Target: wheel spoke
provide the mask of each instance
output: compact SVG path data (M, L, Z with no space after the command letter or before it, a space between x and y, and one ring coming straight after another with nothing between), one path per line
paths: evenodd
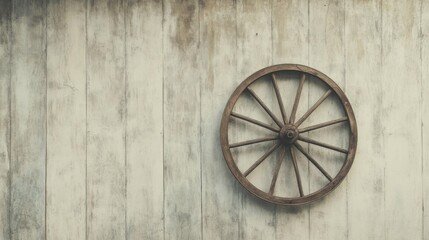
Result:
M347 117L343 117L343 118L338 119L326 122L311 126L301 129L297 130L301 133L302 133L318 129L328 126L343 122L348 121L348 119Z
M231 144L229 146L230 148L234 148L248 145L263 142L277 140L278 138L278 136L274 136L276 137L266 137L255 139L250 140L237 143Z
M305 73L304 75L303 73L302 75L296 95L290 118L289 123L294 123L296 114L297 108L299 104L301 94L306 77Z
M295 123L296 128L297 127L304 122L313 111L329 96L332 92L332 91L333 90L329 89L308 111Z
M302 187L302 184L300 175L299 170L296 159L295 153L292 148L293 147L289 147L290 154L292 159L292 162L293 164L296 177L299 191L301 197L305 196L304 195Z
M286 111L285 111L283 102L279 89L276 77L274 73L272 73L272 80L276 95L281 112L283 120L283 123L287 123L288 121L287 114L286 116Z
M344 149L334 146L324 143L318 141L313 139L302 136L299 136L298 139L299 140L316 145L326 148L336 151L348 154L348 150Z
M314 160L314 158L309 155L299 143L295 142L294 145L312 164L321 171L324 176L331 182L333 181L332 177L322 168L318 162Z
M256 94L251 88L247 87L248 92L249 92L253 97L261 106L268 114L281 129L283 127L283 123L277 118L265 104Z
M246 177L257 167L273 152L280 146L280 143L277 143L274 145L262 156L246 171L245 172L243 175Z
M272 195L273 195L276 183L278 177L279 171L285 155L285 147L282 147L282 149L278 157L274 173L270 187L269 194Z
M269 125L259 121L243 115L233 112L231 112L231 116L238 118L243 120L254 124L265 128L274 132L278 133L279 129L277 129Z

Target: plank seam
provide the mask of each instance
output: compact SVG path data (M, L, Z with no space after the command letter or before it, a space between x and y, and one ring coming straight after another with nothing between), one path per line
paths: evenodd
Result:
M234 10L235 16L235 64L235 69L236 77L237 79L238 73L238 28L237 9L237 1L233 1L236 3L234 4L235 12ZM240 232L241 221L242 215L241 217L242 203L242 192L240 191L238 191L238 203L237 210L238 208L237 219L237 236L239 240L242 239L241 230ZM235 185L237 190L239 190L239 185L236 180Z
M347 93L347 82L346 75L347 77L346 70L347 72L346 52L346 5L345 0L343 0L343 15L344 13L343 20L343 66L344 72L343 70L344 88L344 93ZM346 177L345 179L346 209L346 239L349 239L349 204L348 199L349 195L348 190L348 177ZM345 141L345 139L342 140Z
M9 59L8 67L9 73L8 97L9 125L9 137L8 135L9 140L8 147L9 167L9 171L8 182L9 188L8 193L9 191L8 208L9 206L8 215L8 224L9 238L12 239L12 171L12 115L12 40L11 42L13 31L12 17L13 11L13 4L11 0L9 2L10 13L9 11L9 21L8 25L9 27L8 31L9 37L8 47Z
M307 10L308 8L307 15L307 29L308 27L307 34L307 63L309 66L310 62L310 0L308 0L307 3ZM307 211L308 217L308 238L311 239L311 210L312 206L310 205L308 208L308 213ZM311 191L310 174L310 164L307 164L307 178L308 184L307 182L309 192ZM310 87L308 87L307 90L307 109L311 108L310 107ZM307 145L307 149L309 153L309 151L308 144ZM306 135L308 136L311 134L309 133Z
M124 185L125 185L124 194L124 206L125 210L124 217L124 235L125 239L128 239L128 226L127 222L128 202L127 194L128 190L127 161L127 140L128 118L128 84L127 52L127 16L126 18L128 7L128 0L123 0L122 5L123 10L124 32L124 86L125 84L124 91L124 107L125 109L124 118L125 123L124 124L124 176L125 180Z
M420 95L421 109L420 114L421 124L420 129L421 139L421 178L422 186L421 184L422 198L422 207L421 205L422 211L422 215L421 213L422 221L422 229L421 236L422 240L424 239L425 225L425 208L424 210L425 203L424 172L424 133L423 135L424 127L423 121L424 111L424 103L423 98L424 100L423 90L424 92L423 85L423 59L422 55L423 43L422 17L423 13L423 0L421 0L420 3L420 16L419 21L420 27L419 31L420 45L420 68L421 66L420 73Z
M163 174L163 202L162 213L163 219L162 217L163 223L163 239L165 240L165 188L165 147L164 149L165 143L165 127L164 114L165 116L164 102L165 98L164 97L164 93L165 71L165 61L164 63L165 55L165 49L164 34L165 12L164 5L164 1L161 1L162 21L161 27L162 35L162 88L162 103L163 101L162 108L162 156L163 166L162 170Z
M380 0L380 17L381 21L380 26L380 45L381 51L380 56L381 74L383 75L384 68L383 65L384 60L383 57L384 54L383 41L383 0ZM384 158L383 175L383 213L387 212L386 211L386 190L385 192L386 186L386 162ZM386 221L383 222L383 227L384 239L386 240L387 232L387 230ZM382 131L382 139L384 139L384 131ZM383 99L382 99L380 104L383 106Z
M47 32L48 26L47 22L48 16L48 0L45 0L44 3L45 27L45 33L44 31L45 37L45 47L44 45L45 60L44 64L45 64L45 98L45 165L44 180L45 190L44 195L45 193L44 200L44 208L45 206L44 212L45 216L44 217L44 236L45 240L47 239L47 199L48 185L47 181L48 161L48 146L47 142L48 134L48 119L47 115L48 103L48 76L47 49Z
M238 51L238 17L237 19L238 14L237 13L238 9L237 2L239 1L235 1L235 30L236 34L235 39L235 53L236 59L235 64L235 68L237 76L238 76ZM238 200L239 206L237 207L238 211L238 215L237 220L238 218L237 225L238 239L241 240L242 238L242 233L240 228L242 219L242 191L238 191ZM239 190L238 188L240 187L238 183L236 182L235 181L235 186L237 186L237 190Z
M202 85L200 80L199 83L199 149L200 171L200 223L200 229L201 239L203 240L204 238L204 234L203 227L204 223L203 212L203 181L202 172L203 166L202 155L203 157L202 150L202 140L201 136L202 130L202 114L201 116L202 108L201 99ZM197 2L198 10L198 50L199 56L196 57L201 58L201 8L200 1ZM201 65L200 65L199 66L199 72L201 69ZM200 64L201 63L201 59L199 59Z
M85 239L87 240L88 238L88 100L88 73L87 69L88 57L88 50L87 52L88 44L88 29L87 25L88 21L88 0L86 0L85 3Z

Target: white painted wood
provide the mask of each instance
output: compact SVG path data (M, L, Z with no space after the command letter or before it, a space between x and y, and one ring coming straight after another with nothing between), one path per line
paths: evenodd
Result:
M346 1L346 26L345 30L346 58L346 93L353 107L358 126L358 151L352 168L348 176L347 186L348 206L348 239L385 239L385 234L382 224L385 220L384 191L384 169L386 162L383 161L383 142L382 136L383 132L382 107L379 100L383 94L382 82L380 81L382 60L381 55L381 1L370 2L352 1Z
M344 77L344 0L324 0L322 1L309 1L309 65L328 75L331 78L343 89L346 87ZM310 212L310 239L347 239L347 195L346 191L347 187L344 181L338 188L322 199L311 205ZM344 161L346 155L321 148L310 144L309 147L309 153L334 177ZM335 119L341 116L345 116L339 110L337 103L336 105L331 95L309 118L307 122L313 124ZM333 135L334 130L325 129L310 132L308 137L340 147L345 146L343 143L345 138L339 134ZM310 164L310 191L314 191L320 188L320 186L327 183L319 171ZM309 108L323 95L324 91L320 91L320 87L309 78ZM340 130L340 127L336 126L335 131Z
M45 198L46 128L46 36L45 1L13 1L12 9L12 40L11 85L11 174L11 196L10 215L11 239L45 239Z
M164 203L165 239L201 239L201 160L200 137L200 80L199 41L199 8L198 1L164 1L164 23L163 30L164 46L163 50L164 62L164 173Z
M308 35L308 1L302 1L296 0L292 1L278 0L272 1L272 19L273 49L272 53L273 64L290 63L295 63L308 65ZM301 207L277 207L276 218L276 239L309 239L309 206ZM294 78L288 79L284 79L283 87L281 92L288 118L290 118L291 112L297 89L299 80L299 75ZM290 156L287 156L283 164L286 168L281 168L281 172L279 175L279 187L280 181L285 180L285 188L297 188L294 172L290 170L292 166L285 161L291 162ZM300 174L303 184L304 192L308 194L308 163L306 159L296 159L301 161L299 167ZM301 109L307 110L308 100L308 88L304 88L300 100ZM296 150L294 155L298 156Z
M10 122L10 90L11 74L10 70L11 44L11 2L4 0L0 2L0 239L10 239L10 227L9 223L10 203Z
M382 85L383 93L381 98L383 119L383 159L386 163L385 170L385 229L386 239L422 239L422 185L421 102L420 29L420 0L399 2L382 1Z
M133 0L127 2L126 11L126 35L127 67L126 71L127 81L127 131L126 135L127 187L127 208L126 212L127 220L127 239L163 239L163 114L163 71L162 38L162 1L149 1Z
M126 225L126 186L125 133L126 113L125 80L125 38L124 7L122 1L89 1L87 7L87 239L125 239Z
M429 0L422 0L421 13L422 14L420 24L421 22L421 56L421 65L422 101L422 148L423 152L422 159L422 166L423 200L423 219L422 232L423 230L422 239L429 239L429 168L429 161L428 163L429 155Z
M240 81L236 76L236 7L233 1L227 0L223 1L200 1L200 32L202 69L201 96L201 134L202 188L202 205L203 223L202 234L205 239L238 239L238 210L239 202L237 184L224 161L219 142L219 123L227 100Z
M131 0L125 1L18 1L2 0L0 7L0 239L308 239L429 239L429 203L428 124L429 2L425 0L395 1L320 0L156 1ZM298 207L276 207L253 197L237 183L224 162L219 145L219 123L226 101L237 85L252 73L268 65L288 62L309 65L327 74L344 89L356 113L359 133L358 149L354 164L345 182L325 198L310 205ZM259 186L269 185L275 154L249 176ZM305 124L328 120L341 112L327 109L336 107L335 100L327 99ZM305 86L298 117L321 95L320 85ZM246 140L252 137L253 126L233 122L232 140ZM347 140L332 132L314 131L308 136L337 145L347 144ZM272 89L256 84L254 89L275 113L279 114ZM270 118L253 102L237 107L266 121ZM284 187L288 180L287 156L279 173L278 192L293 192ZM285 76L280 76L284 99L289 99L297 87ZM255 152L239 158L238 164L243 167L261 155L262 148L254 146ZM311 177L303 179L305 190L315 190L320 181ZM310 145L311 154L327 153L332 157L340 156ZM330 164L326 167L333 172L340 164ZM316 175L317 171L307 163L307 170ZM286 108L290 110L292 104L285 102ZM259 175L266 170L268 178Z
M85 1L77 0L75 1L56 1L55 4L49 3L47 11L47 147L47 179L46 192L47 196L46 217L46 231L47 239L85 239L86 235L86 64L85 45L86 41L85 16Z
M237 77L240 82L256 71L271 64L272 43L271 28L271 8L270 1L256 1L240 0L236 2L237 26ZM275 239L275 206L267 204L248 193L241 185L239 188L240 194L239 235L239 239ZM269 186L271 179L268 174L270 174L270 160L274 160L274 153L247 178L256 185L260 185ZM266 122L270 118L261 119L267 116L260 107L257 102L248 96L247 102L243 103L242 110L247 109L246 113L251 114ZM246 169L261 156L264 154L264 151L252 151L258 148L248 148L249 153L242 158L238 159L239 162L246 162ZM246 140L256 137L253 133L254 126L245 125L241 128L237 128L237 140ZM265 92L258 91L259 97L266 97ZM263 144L269 147L272 145Z

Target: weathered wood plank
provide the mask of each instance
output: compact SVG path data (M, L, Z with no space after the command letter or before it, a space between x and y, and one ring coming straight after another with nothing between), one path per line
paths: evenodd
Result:
M9 0L1 0L0 3L0 239L10 239L10 226L9 222L10 204L10 128L10 91L11 73L10 69L11 45L11 18L12 2Z
M429 155L429 0L422 0L421 13L422 13L421 20L421 36L422 40L421 53L421 67L422 67L421 71L422 95L422 142L423 154L422 159L423 163L422 168L423 177L422 175L423 186L423 232L423 239L429 239L429 169L429 161L428 163Z
M12 39L11 100L11 204L11 223L12 239L40 239L45 238L45 196L46 132L46 36L45 1L13 1L12 22Z
M288 63L294 63L308 65L308 29L308 1L292 0L276 0L272 2L272 7L273 57L273 64ZM277 207L276 218L276 239L309 239L309 206L301 206L299 207ZM286 109L287 114L290 116L300 76L296 79L285 79L285 84L282 85L281 92ZM296 189L297 185L291 163L286 162L285 167L281 169L279 181L284 181L287 192L291 194L291 189ZM298 160L306 160L304 159L296 159L299 167L300 176L304 183L303 188L304 193L308 194L308 177L307 173L308 163L298 162ZM308 103L308 90L306 87L301 94L300 104L305 110ZM292 162L289 150L285 161ZM296 89L291 87L296 85Z
M272 58L271 13L271 6L270 1L266 0L258 1L240 0L236 3L237 21L237 78L240 82L256 71L271 64ZM275 206L266 203L256 198L250 194L240 186L240 200L241 206L239 216L239 239L275 239ZM266 165L261 165L253 176L249 176L250 179L268 187L266 190L268 193L271 178L267 178L263 179L261 173L269 173L270 159L267 159ZM260 107L256 101L249 97L247 103L243 104L243 109L250 110L251 113L256 114L260 113L260 117L267 116ZM237 130L237 139L249 139L253 126L245 127ZM249 151L250 154L246 155L247 161L255 161L264 153L261 151ZM259 97L266 97L264 93ZM242 158L237 161L244 161Z
M344 61L344 0L330 0L316 1L310 0L309 4L309 62L310 66L315 68L326 74L334 80L343 90L345 86L344 73L345 66ZM323 199L311 206L310 211L310 239L347 239L347 205L346 184L345 182ZM309 153L318 160L318 161L333 177L344 161L344 154L343 154L309 145ZM308 119L309 125L335 119L341 115L341 111L331 95ZM332 135L333 131L323 130L309 132L309 137L315 139L338 146L345 146L344 142L346 138L338 134ZM321 91L321 87L309 78L309 108L315 103L325 91ZM320 188L322 176L318 170L310 167L310 190L313 191ZM336 131L341 132L339 127Z
M346 48L346 93L351 103L355 113L358 125L359 137L358 149L362 150L356 158L348 177L347 185L348 201L348 239L385 239L383 226L385 221L384 206L384 170L382 132L383 127L381 99L383 92L380 79L381 75L381 1L346 1L346 12L345 40Z
M87 8L87 235L88 239L125 239L126 225L126 180L125 139L126 106L125 87L125 37L124 8L123 1L89 1Z
M85 16L86 2L81 0L69 1L49 1L47 12L47 147L47 177L46 192L47 196L46 215L46 231L47 239L85 239L86 235L86 117L86 54L85 50L86 38L86 29Z
M164 46L163 50L164 60L164 169L164 199L165 239L201 239L201 175L200 142L200 76L199 45L199 6L198 1L164 1Z
M126 11L126 23L127 67L126 71L127 81L127 128L126 139L127 173L127 239L163 239L163 94L163 81L162 30L162 1L129 0L127 4Z
M235 5L234 1L200 1L200 33L202 66L201 99L201 132L202 192L203 235L205 239L238 239L238 210L239 202L236 182L223 160L219 145L219 124L226 101L240 81L236 77L236 30Z
M386 164L385 169L385 217L386 221L385 228L386 239L421 239L422 235L422 178L421 107L421 91L420 26L420 1L416 0L399 2L382 1L382 85L383 93L381 100L383 119L383 159Z

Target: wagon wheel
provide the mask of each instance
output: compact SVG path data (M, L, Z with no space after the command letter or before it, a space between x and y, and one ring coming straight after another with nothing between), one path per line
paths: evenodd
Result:
M241 83L233 93L226 106L222 118L220 132L222 151L227 164L231 172L244 188L254 195L264 200L275 204L286 205L298 205L312 202L326 195L338 186L346 176L352 165L356 151L357 141L357 126L352 108L346 96L334 81L322 73L310 67L292 64L284 64L267 67L256 72ZM347 124L349 139L348 150L306 137L301 134L341 123ZM306 127L300 126L324 101L329 95L336 95L340 101L346 116ZM247 124L263 128L276 134L272 137L263 137L230 144L228 134L228 127L232 119L243 121ZM325 185L312 193L306 193L303 188L299 169L296 154L302 154L329 182ZM345 160L336 176L332 177L322 166L318 160L303 147L302 143L306 143L320 147L343 154ZM259 159L251 160L253 164L245 171L239 170L230 149L264 142L272 142L272 144ZM294 185L300 193L292 197L284 197L276 196L274 192L281 165L287 153L291 159L296 180L292 183L288 183L288 187ZM328 89L302 116L297 116L297 111L303 87L306 81L310 81L310 75L314 79L325 83ZM294 72L301 75L296 95L291 99L285 99L294 103L290 114L286 112L281 92L279 89L277 75L282 72ZM244 93L249 94L275 123L271 125L236 112L234 108L239 97ZM247 177L251 173L275 151L279 152L273 172L268 173L272 178L269 189L260 189L250 182ZM281 116L277 116L261 99L250 86L258 79L263 79L272 86Z

